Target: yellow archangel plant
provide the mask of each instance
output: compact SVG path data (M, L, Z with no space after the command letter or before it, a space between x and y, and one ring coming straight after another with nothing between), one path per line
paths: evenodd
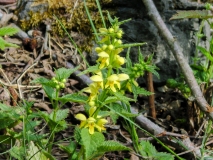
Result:
M128 75L123 73L115 72L117 70L125 63L125 59L118 54L123 51L121 37L122 39L123 31L119 27L119 23L116 23L109 28L99 28L99 35L101 36L101 40L99 41L100 47L96 47L96 51L99 58L97 59L98 67L97 71L94 71L95 75L91 76L92 83L87 87L82 90L90 95L88 99L88 103L90 107L89 112L89 118L86 118L86 116L80 113L76 115L76 119L81 120L80 128L89 128L89 133L93 135L95 128L100 132L105 130L104 126L108 121L102 118L98 114L102 105L98 101L104 102L107 97L111 95L111 93L116 92L120 92L121 86L121 82L129 79Z

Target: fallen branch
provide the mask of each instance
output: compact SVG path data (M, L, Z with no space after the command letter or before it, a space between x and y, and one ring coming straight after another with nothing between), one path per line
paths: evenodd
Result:
M208 104L201 91L199 86L187 61L186 62L186 58L184 57L179 44L176 39L174 39L172 35L166 26L161 17L152 0L142 0L146 7L148 12L148 14L158 29L162 36L169 46L172 51L175 58L181 69L186 81L190 88L193 95L201 110L205 112L210 118L212 121L213 119L213 108Z

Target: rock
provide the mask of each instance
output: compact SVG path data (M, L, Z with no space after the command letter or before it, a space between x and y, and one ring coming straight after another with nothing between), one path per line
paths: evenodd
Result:
M173 55L171 51L162 38L159 32L149 17L146 9L141 0L112 0L112 3L106 5L101 7L105 9L107 8L109 11L116 12L116 16L121 20L123 20L131 18L131 21L122 25L122 27L125 33L123 40L124 43L145 42L148 44L141 47L142 54L145 56L152 54L154 54L153 62L159 69L160 79L154 76L154 82L161 85L165 83L168 78L174 78L180 76L180 70ZM205 5L194 2L190 2L189 0L154 0L157 8L168 28L178 42L179 42L186 59L189 63L192 61L192 57L195 55L196 33L199 30L200 20L197 19L169 20L176 12L178 10L188 10L203 9ZM38 6L34 7L30 7L32 3L25 0L21 0L23 4L26 3L24 8L19 15L21 19L28 18L27 14L28 14L30 10L34 12L40 11L43 12L46 8L47 3L44 3ZM207 38L201 42L203 47L209 47L208 40L210 37L210 29L206 26L204 29ZM131 57L134 62L138 61L137 60L138 54L138 48L131 48ZM94 62L97 57L94 53L90 60ZM139 83L145 83L142 78Z
M147 45L141 48L142 53L144 56L154 54L153 62L159 69L160 79L157 79L157 77L154 77L154 82L160 84L164 84L168 78L174 78L180 75L180 70L173 55L171 51L162 38L160 34L150 18L147 13L146 9L141 0L123 0L121 1L117 0L113 0L113 8L117 10L116 15L121 20L131 18L131 21L122 25L122 27L125 33L124 40L125 43L143 42L147 42ZM196 19L190 19L176 20L170 21L169 19L175 14L177 10L188 10L203 9L204 5L193 2L189 2L188 0L154 0L156 6L159 12L167 26L170 31L180 44L182 51L189 63L191 62L191 58L194 56L195 52L196 37L195 35L198 30L200 24L200 20ZM133 61L137 61L138 49L133 47L131 51L131 56ZM203 41L203 46L208 46L208 41ZM210 35L209 29L205 29L208 33L205 34ZM145 81L141 81L142 84Z

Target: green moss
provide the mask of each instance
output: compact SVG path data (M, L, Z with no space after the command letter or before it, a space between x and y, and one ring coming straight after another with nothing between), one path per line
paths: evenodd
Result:
M54 0L46 0L46 3L48 3L48 7L47 9L44 13L36 12L29 12L29 20L23 19L25 20L20 20L20 25L22 29L26 30L37 27L38 26L46 21L51 21L52 33L54 37L54 34L59 35L64 37L65 33L59 22L57 22L53 15L56 15L69 33L71 30L76 31L82 36L83 40L84 41L80 44L76 44L83 50L90 51L91 49L93 37L91 26L85 10L83 1L79 0L77 5L75 4L77 0L60 0L62 1ZM92 19L97 29L98 28L103 27L102 24L101 18L99 13L97 7L95 0L87 0L87 6L90 12L91 16ZM107 4L111 2L111 0L102 0L102 5ZM103 10L103 14L106 20L106 12L107 11ZM44 0L43 0L40 3L44 3Z

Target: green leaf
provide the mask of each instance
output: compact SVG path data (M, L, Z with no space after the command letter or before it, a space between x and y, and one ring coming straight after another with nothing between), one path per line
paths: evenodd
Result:
M18 45L11 43L10 43L6 41L5 42L5 47L20 47Z
M123 102L128 105L130 105L129 102L130 101L136 101L133 99L129 98L124 95L122 95L122 94L118 92L114 92L114 94L118 99L119 100Z
M10 156L13 157L18 160L23 160L23 157L25 157L24 147L20 146L19 147L15 146L11 148L9 152Z
M146 154L141 156L146 156L151 157L157 153L157 151L153 145L148 141L141 141L140 144L142 148L142 151L145 152L145 153Z
M147 44L148 43L133 43L129 44L123 44L115 47L118 48L127 48L131 47L140 46Z
M87 128L83 128L81 131L81 135L82 145L84 146L85 150L85 158L88 159L88 157L89 157L96 152L97 152L97 148L103 143L105 138L104 138L103 134L99 132L95 132L94 134L90 135L89 132Z
M105 152L118 151L131 150L131 149L127 147L116 141L104 141L98 148L98 152Z
M34 142L30 141L29 146L27 147L29 147L27 152L26 159L37 160L48 160L48 159L37 146L35 146Z
M110 96L106 98L103 104L104 105L114 102L118 101L118 98L114 96Z
M37 78L30 82L33 83L43 84L47 84L51 81L50 80L43 77L38 77L40 78Z
M205 55L208 59L209 60L212 62L213 62L213 58L211 54L204 48L200 46L197 46L197 49L201 51L201 53Z
M63 96L58 98L58 100L64 103L71 102L85 103L88 99L88 97L86 96L80 95L76 93L72 94L67 94Z
M139 114L134 114L127 111L123 109L122 110L121 114L126 117L137 117L138 115Z
M135 90L136 88L136 93L139 94L143 95L144 96L149 96L155 94L151 92L144 89L145 88L136 87Z
M74 137L77 143L81 144L82 146L81 139L81 129L77 126L76 125L74 132Z
M177 14L173 15L170 19L170 20L179 19L192 18L196 18L203 19L212 18L213 16L211 13L210 15L208 10L191 10L189 11L178 11Z
M60 148L61 149L66 152L66 153L70 155L70 154L74 153L76 148L76 144L72 141L69 143L70 144L66 146L62 145L58 144L60 145L58 145Z
M99 70L99 65L94 65L96 66L92 66L83 71L76 76L80 76L91 72L94 73Z
M9 36L16 34L19 30L19 29L12 27L4 27L0 28L0 36L10 35Z
M120 104L116 103L112 103L110 106L111 112L110 117L115 125L117 122L118 117L119 119L119 115L116 113L121 113L122 111L122 106Z
M6 41L1 37L0 38L0 49L3 50L5 49L5 45Z
M64 109L62 110L61 108L59 111L58 109L55 113L55 121L56 123L60 121L65 119L65 117L66 119L69 113L69 109ZM50 117L53 121L54 117L53 119L54 115L54 110L50 115Z
M20 115L16 113L16 109L15 109L11 107L9 107L1 103L0 104L0 123L1 121L0 129L10 128L17 124L19 120L20 116Z
M152 156L156 159L154 160L174 160L174 156L168 153L160 152L159 152L154 155Z
M129 46L127 51L126 58L126 62L127 60L126 65L126 67L127 69L132 67L132 62L129 55L130 53L131 46L130 48Z
M4 144L11 145L13 146L15 143L16 139L14 137L7 135L0 135L0 144Z
M67 124L65 120L55 121L51 118L53 118L53 114L52 112L49 116L49 114L45 112L38 111L41 117L47 122L49 127L50 127L51 131L58 132L65 129L67 126ZM62 113L62 115L59 111L59 113L56 113L56 116L57 120L62 119L67 116L65 112L65 114Z
M79 67L80 66L77 67L72 69L60 68L59 69L55 71L56 75L55 78L60 81L62 81L64 79L68 79L72 73L78 69Z
M43 88L45 92L50 100L55 99L56 99L56 93L55 89L49 86L43 85Z

